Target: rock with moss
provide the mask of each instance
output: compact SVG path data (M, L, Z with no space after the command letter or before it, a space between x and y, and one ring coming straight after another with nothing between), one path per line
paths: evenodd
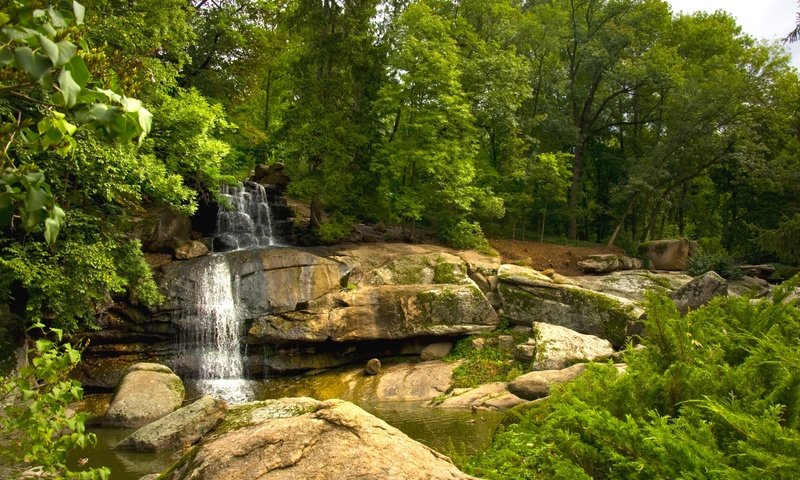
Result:
M673 239L651 241L640 244L638 250L639 255L646 259L645 264L646 268L657 270L678 271L685 270L692 246L690 241L685 238Z
M498 287L503 303L503 309L514 324L523 325L531 325L535 322L543 322L568 328L584 334L594 335L607 340L616 348L624 344L629 328L636 323L643 312L635 303L625 299L592 291L573 285L556 283L548 277L534 270L518 266L504 265L500 271L500 283Z
M636 270L632 271L620 271L601 276L583 276L574 278L580 285L590 290L632 300L636 302L642 302L645 291L652 290L659 292L670 293L691 281L692 277L682 272L662 272L656 273L644 270Z
M129 449L145 452L153 452L167 450L177 450L193 445L224 419L227 411L227 406L224 401L215 399L210 396L204 396L194 402L171 413L141 428L121 441L116 448Z
M437 399L435 406L440 408L451 409L490 410L496 411L507 410L525 401L508 391L507 382L494 382L474 388L465 388L453 389L444 399Z
M204 479L208 480L257 478L267 480L326 478L363 479L451 480L472 478L458 470L448 458L409 438L398 430L350 403L340 400L318 401L307 398L293 399L286 399L253 403L232 408L226 420L196 448L189 451L170 471L163 474L162 478L172 480Z
M185 390L181 379L176 375L167 366L153 363L140 363L130 366L116 390L102 422L104 426L115 427L141 427L161 418L181 407L184 398Z
M500 323L497 315L480 290L473 285L402 285L370 287L339 292L309 303L308 308L298 311L260 317L248 331L248 340L251 344L331 341L335 342L400 339L427 336L449 336L479 333L492 330Z
M703 274L695 278L671 294L671 296L679 312L683 315L687 314L690 310L695 310L706 304L713 298L717 296L728 296L728 285L727 281L715 272L711 271Z
M530 338L526 343L518 345L516 351L517 358L527 365L531 365L534 370L554 370L566 368L574 364L589 361L601 361L609 358L615 353L610 341L591 335L584 335L564 327L535 321L534 326L536 333L535 338Z
M363 285L401 285L458 284L470 284L471 282L467 274L467 266L461 258L445 252L438 252L434 253L412 254L399 256L390 260L386 263L365 273L359 284Z
M199 257L206 255L209 251L207 246L201 242L196 240L192 240L182 244L175 248L174 253L174 257L179 260L186 260Z

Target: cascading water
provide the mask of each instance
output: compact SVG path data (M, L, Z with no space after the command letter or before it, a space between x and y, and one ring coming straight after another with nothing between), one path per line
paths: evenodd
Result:
M186 371L193 380L196 387L201 393L212 395L232 403L239 403L249 400L252 395L244 374L243 358L244 354L244 326L237 309L238 285L238 278L232 278L226 259L222 254L208 257L208 261L196 281L193 300L180 319L180 329L179 354L181 369Z
M216 231L217 237L223 239L224 250L233 250L256 247L276 246L280 245L274 233L272 213L268 200L266 188L262 185L252 182L247 182L240 187L223 186L221 194L232 204L233 210L220 209L217 219Z

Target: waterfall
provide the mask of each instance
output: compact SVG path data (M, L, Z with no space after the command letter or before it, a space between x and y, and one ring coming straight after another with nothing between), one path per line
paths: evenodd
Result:
M251 395L244 373L244 325L238 313L237 304L238 290L238 276L233 279L225 256L215 255L208 257L208 261L196 279L194 295L179 320L180 334L178 349L182 368L194 382L201 393L209 394L232 403L240 403L248 400Z
M267 192L264 186L253 182L245 182L241 187L223 186L220 194L228 200L233 207L233 211L220 208L217 219L216 232L217 238L221 239L220 245L223 250L235 250L256 247L277 246L279 243L274 233L272 212L268 200Z

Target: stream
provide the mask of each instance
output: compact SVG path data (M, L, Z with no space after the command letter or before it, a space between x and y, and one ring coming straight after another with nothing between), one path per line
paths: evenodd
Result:
M471 455L485 447L504 416L504 412L453 410L428 407L424 402L403 402L355 401L360 407L402 431L407 435L439 452L452 457ZM98 443L96 447L70 452L68 464L74 471L84 467L77 466L80 459L88 459L86 466L105 466L111 469L111 480L137 480L144 475L166 471L179 457L181 452L142 453L112 448L136 429L115 429L94 427L87 429L97 435ZM254 398L260 400L302 394L323 400L332 398L321 389L314 391L316 382L309 382L309 377L286 377L268 380L247 382L247 388L254 392ZM187 399L197 395L198 386L187 380Z

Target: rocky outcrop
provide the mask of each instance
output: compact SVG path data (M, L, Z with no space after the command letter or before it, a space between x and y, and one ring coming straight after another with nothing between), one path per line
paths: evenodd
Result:
M426 336L448 336L470 334L492 330L499 322L497 315L479 289L473 285L397 285L359 288L355 290L338 292L308 303L306 309L275 315L268 315L258 318L247 334L250 344L269 343L312 342L331 341L335 342L398 339Z
M690 281L692 277L681 272L665 272L657 273L641 270L620 271L600 276L585 276L573 278L582 286L590 290L632 300L636 302L641 302L646 291L651 290L668 293L677 289Z
M720 276L715 272L711 271L695 278L679 289L675 291L670 295L679 311L683 316L691 310L695 310L706 304L713 298L717 296L728 296L727 281Z
M460 285L471 284L465 263L461 258L447 253L434 253L418 254L399 256L376 268L366 271L358 284L367 286L390 285L419 285L442 284L456 284Z
M692 248L691 242L684 238L679 239L663 240L650 241L640 244L639 249L639 254L646 258L646 262L645 267L649 269L675 271L685 270L689 255Z
M556 283L549 277L531 269L512 265L503 265L500 269L498 275L500 282L498 289L502 298L504 311L514 324L531 325L535 322L542 322L563 326L581 333L593 335L609 340L615 348L623 345L629 329L641 316L642 310L633 302L606 294L595 292L573 285Z
M102 422L104 426L115 427L140 427L159 419L179 408L184 398L185 392L181 379L166 366L152 363L139 363L133 365L128 369L115 392L111 402Z
M476 388L464 388L454 389L447 397L437 404L438 408L457 409L486 410L507 410L524 402L524 400L509 392L505 382L495 382L480 386Z
M152 452L166 450L177 450L194 444L224 419L227 411L227 406L224 401L217 400L210 396L204 396L187 406L179 409L139 429L118 444L116 448L131 449L146 452Z
M526 344L517 345L516 357L530 366L535 370L556 370L566 368L576 363L590 361L600 361L610 358L615 351L610 342L592 335L584 335L564 327L545 323L535 322L534 327L536 333L535 338L530 338Z
M535 400L549 395L552 386L565 383L576 378L584 372L586 368L586 364L577 364L568 368L556 370L535 371L520 376L509 382L508 387L509 392L525 400Z
M410 480L464 479L471 478L457 469L448 458L409 438L398 430L350 403L339 400L321 402L307 398L297 398L253 403L232 408L228 417L216 431L185 456L165 478L176 480L202 479L206 480L259 478L265 480L327 478L393 480L400 478Z
M613 272L619 270L627 270L642 269L643 263L640 259L627 257L628 256L609 254L600 254L598 255L590 255L584 260L577 263L578 268L585 273L598 274L603 274Z

